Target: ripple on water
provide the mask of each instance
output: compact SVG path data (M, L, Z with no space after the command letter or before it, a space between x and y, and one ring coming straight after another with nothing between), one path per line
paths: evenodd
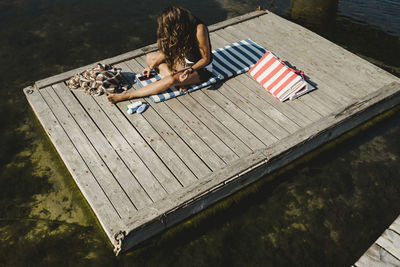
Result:
M370 25L383 30L387 33L396 36L400 36L400 1L396 0L343 0L339 2L337 15L344 17L356 23Z

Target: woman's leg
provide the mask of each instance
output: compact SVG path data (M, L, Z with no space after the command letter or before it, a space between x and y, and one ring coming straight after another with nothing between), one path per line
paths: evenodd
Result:
M200 76L196 71L186 77L188 78L184 81L180 83L179 76L182 72L167 76L162 79L145 86L145 87L137 89L138 90L127 91L121 94L112 94L107 97L107 100L112 103L115 103L121 101L128 100L136 98L144 97L160 93L172 86L184 87L201 82L200 81Z
M146 62L148 66L153 65L156 61L156 59L160 56L160 52L158 50L157 52L153 52L146 54Z
M151 66L154 67L157 72L159 72L159 67L162 63L163 65L165 60L165 55L159 51L155 52L153 52L146 54L146 60L147 66Z

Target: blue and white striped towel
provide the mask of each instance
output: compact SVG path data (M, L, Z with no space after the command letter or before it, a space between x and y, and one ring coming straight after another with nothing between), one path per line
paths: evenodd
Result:
M266 49L249 39L246 39L226 46L222 48L213 50L212 53L213 58L212 65L213 66L212 77L207 81L200 84L189 87L187 92L192 92L196 90L210 85L227 78L246 72L266 53ZM167 89L164 93L150 96L150 99L154 102L160 102L185 94L186 92L180 92L178 87L172 87ZM136 80L140 87L144 87L144 86L162 78L160 75L156 74L154 78L142 81L138 80L141 75L136 75Z

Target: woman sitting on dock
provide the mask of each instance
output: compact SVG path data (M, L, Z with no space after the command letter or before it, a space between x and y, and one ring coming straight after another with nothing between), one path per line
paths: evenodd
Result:
M182 92L191 85L201 83L207 80L211 77L212 68L211 63L212 59L210 39L207 27L202 21L191 14L188 10L178 7L169 7L162 12L158 20L157 42L159 51L150 53L146 56L146 61L148 65L143 71L144 75L149 76L152 69L156 71L164 78L139 89L125 92L121 94L112 94L107 97L108 101L112 103L161 93L172 86L180 87Z

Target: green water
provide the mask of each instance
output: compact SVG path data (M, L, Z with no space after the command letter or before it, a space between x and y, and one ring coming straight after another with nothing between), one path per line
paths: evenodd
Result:
M181 224L116 258L108 240L28 105L21 89L42 78L144 46L155 42L156 18L166 1L121 1L117 4L110 1L0 1L0 69L2 74L0 80L1 111L0 124L0 266L108 266L112 265L135 266L298 266L348 266L355 262L372 243L400 213L400 113L398 108L371 126L325 148L306 162L302 162L285 172L268 177L257 185ZM196 2L187 0L167 2L188 7L209 25L251 11L260 4L281 15L305 26L400 77L400 31L398 21L400 6L397 1L312 1L251 1L225 0ZM158 8L148 11L149 6Z

